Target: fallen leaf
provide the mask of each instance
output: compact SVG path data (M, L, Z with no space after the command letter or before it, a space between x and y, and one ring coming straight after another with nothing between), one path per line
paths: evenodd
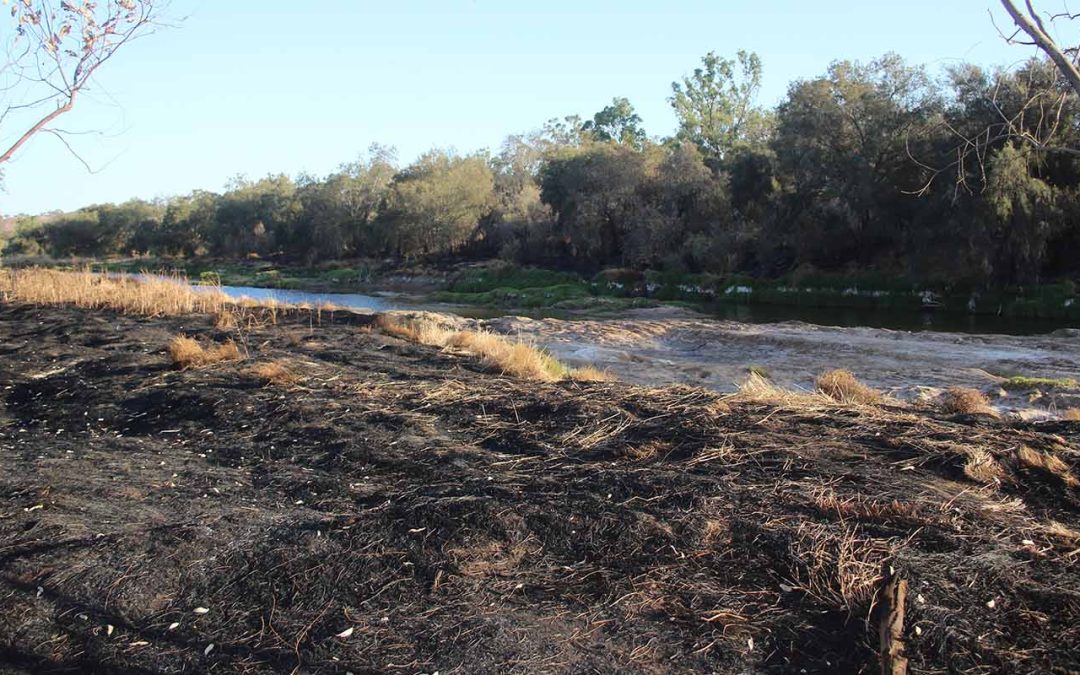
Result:
M203 607L198 607L193 610L195 614L200 615L204 615L208 613L209 613L210 609Z
M214 643L210 643L204 650L204 656L207 656L213 650L215 646Z
M341 638L348 638L354 633L354 629L355 628L351 627L337 634L336 637Z

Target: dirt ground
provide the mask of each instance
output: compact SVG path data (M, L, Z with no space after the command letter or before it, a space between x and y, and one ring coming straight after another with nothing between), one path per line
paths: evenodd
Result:
M902 400L929 400L948 387L972 387L988 393L999 411L1016 413L1030 419L1053 417L1061 410L1080 406L1080 391L1040 390L1004 391L999 384L1010 375L1080 380L1080 330L1064 330L1052 335L1028 336L986 335L820 326L798 322L751 324L709 319L685 310L667 307L629 311L628 317L608 320L536 320L523 317L506 317L485 322L491 329L519 336L542 346L569 363L588 362L617 374L624 381L645 385L680 383L732 392L747 376L750 367L767 372L779 385L812 391L815 376L834 368L849 369L865 382Z
M528 383L487 372L472 358L415 345L371 330L369 317L284 316L277 325L242 331L216 329L207 315L152 319L73 309L0 306L0 672L303 672L307 673L876 672L878 633L874 594L886 561L910 584L905 635L912 673L1062 673L1080 670L1080 468L1080 423L1001 421L985 417L949 417L911 406L770 405L685 386L650 389L626 383ZM232 336L250 353L246 360L177 371L164 348L179 333L218 343ZM248 370L270 360L281 360L301 378L294 385L267 385Z

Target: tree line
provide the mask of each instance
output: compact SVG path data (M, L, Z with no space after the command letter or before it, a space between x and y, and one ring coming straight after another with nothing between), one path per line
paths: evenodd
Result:
M670 137L649 136L629 100L618 98L590 118L567 117L506 139L497 150L464 154L435 149L401 167L393 150L379 145L329 175L233 180L221 194L202 191L163 200L92 205L74 212L22 218L3 253L93 256L139 253L162 256L283 257L308 263L360 257L417 260L500 257L517 263L586 270L609 266L682 272L743 273L772 278L799 271L845 274L872 272L926 282L997 286L1029 284L1080 277L1080 122L1076 95L1050 60L1033 59L1012 68L989 70L965 63L934 74L891 53L869 63L837 61L818 77L794 81L779 105L768 109L756 103L763 66L757 55L740 51L732 59L709 53L697 69L672 85L670 101L680 125Z

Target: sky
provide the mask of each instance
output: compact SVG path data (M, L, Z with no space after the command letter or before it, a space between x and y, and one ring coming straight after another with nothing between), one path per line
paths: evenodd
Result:
M739 48L759 53L764 65L760 102L772 106L782 99L791 81L821 75L834 59L870 60L890 51L937 71L949 64L967 61L986 66L1015 64L1031 54L1031 48L1007 45L994 27L1009 25L997 0L714 0L710 1L468 0L310 0L303 2L236 0L172 0L166 13L171 25L128 45L100 70L91 90L56 126L76 134L68 138L94 172L90 172L52 136L36 136L4 168L0 214L37 213L133 198L155 199L199 189L221 191L231 177L305 172L321 176L358 157L372 142L395 146L403 163L436 146L466 152L497 147L507 135L539 128L547 119L575 114L588 118L616 97L628 97L650 135L669 136L677 126L668 101L672 82L691 72L710 50L731 58ZM0 127L0 141L22 130L6 123ZM0 36L6 43L12 27L2 23Z

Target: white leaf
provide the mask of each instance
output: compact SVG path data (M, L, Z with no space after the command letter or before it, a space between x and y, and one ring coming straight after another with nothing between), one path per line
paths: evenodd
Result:
M200 615L204 615L208 613L209 613L210 609L203 607L198 607L193 610L195 614Z
M180 622L173 622L168 626L168 630L175 630L176 628L180 626Z
M114 630L114 626L112 625L108 625L107 624L106 629L107 636L111 636L113 634Z
M348 638L354 633L354 629L355 628L351 627L337 634L336 637L341 638Z
M210 643L204 650L204 656L207 656L213 650L215 646L214 643Z

